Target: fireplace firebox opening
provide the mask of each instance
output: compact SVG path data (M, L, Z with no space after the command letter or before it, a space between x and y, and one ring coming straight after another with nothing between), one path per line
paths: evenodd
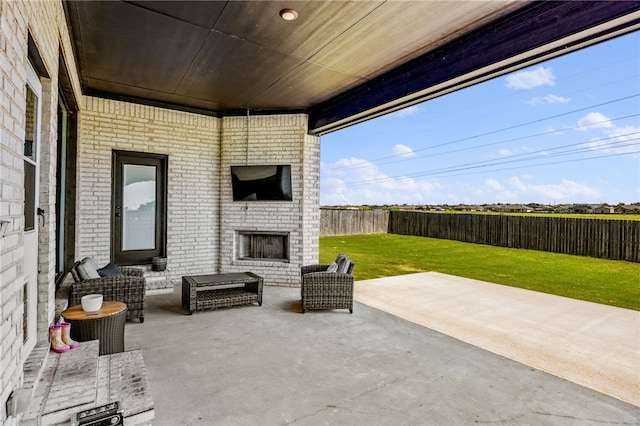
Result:
M243 231L237 231L237 259L242 260L253 260L283 262L289 262L289 233L283 232L244 231Z

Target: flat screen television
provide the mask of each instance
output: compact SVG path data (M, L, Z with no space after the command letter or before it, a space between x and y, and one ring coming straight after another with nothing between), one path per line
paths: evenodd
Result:
M291 170L291 165L255 165L253 166L231 166L232 185L233 197L234 201L292 201Z

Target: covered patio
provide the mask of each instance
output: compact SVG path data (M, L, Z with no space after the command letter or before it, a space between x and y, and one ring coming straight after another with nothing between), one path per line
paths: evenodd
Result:
M618 398L637 398L639 313L544 294L546 307L539 306L540 300L523 290L438 274L428 273L357 282L354 315L345 310L300 313L299 288L265 287L263 306L249 305L188 315L180 303L180 285L171 293L148 297L147 320L144 324L127 323L126 349L142 349L155 404L155 425L272 425L303 424L400 425L497 423L502 424L636 424L640 418L640 407ZM564 364L535 369L532 364L573 354L585 375L605 382L622 377L612 396L566 380ZM448 329L448 335L416 323L416 312L436 323L446 323L448 315L461 315L460 308L467 312L458 333ZM599 350L596 337L611 330L606 353L593 354L593 363L581 361L580 353ZM500 354L502 346L539 345L535 342L554 342L527 353ZM530 312L555 312L562 329L550 327L544 314L533 320ZM598 321L582 322L582 314L592 308L608 310ZM487 334L493 334L493 345L484 349L476 346ZM487 313L486 301L493 299L504 303ZM599 360L611 360L611 372L601 372ZM382 311L390 306L406 308L395 315ZM410 292L393 290L399 278ZM504 329L503 338L496 338L496 328ZM558 342L569 333L572 341ZM480 314L485 322L473 324ZM475 345L463 340L476 339Z
M147 272L146 322L126 324L126 349L141 349L147 364L159 424L381 423L553 422L559 418L579 422L638 422L638 408L359 303L353 316L341 312L298 314L300 266L318 262L320 136L639 29L640 1L534 1L458 2L400 1L0 1L0 140L2 173L0 207L0 306L2 350L0 356L0 424L21 425L27 403L34 398L30 371L41 371L30 359L49 352L49 326L56 321L58 284L78 260L90 257L99 265L140 266ZM186 275L250 271L265 277L265 305L185 315L173 284ZM246 198L236 197L234 183L242 167L275 180L283 194L262 199L258 184ZM253 241L279 240L279 257L257 256ZM168 266L159 277L150 271L157 257ZM153 295L162 282L172 294Z

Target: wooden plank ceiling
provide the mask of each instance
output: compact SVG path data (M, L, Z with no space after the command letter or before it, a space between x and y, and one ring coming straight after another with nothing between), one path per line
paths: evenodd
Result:
M640 2L604 2L454 1L406 1L386 0L334 1L69 1L64 4L74 41L83 88L86 94L124 99L219 115L246 113L301 111L310 113L310 129L322 133L434 95L443 83L482 72L484 76L506 70L505 60L520 64L544 55L534 50L576 34L583 34L579 42L601 36L603 23L614 22L606 32L612 36L618 31L631 31L638 23ZM292 21L281 20L279 12L286 8L297 10L298 18ZM530 51L530 58L514 58Z

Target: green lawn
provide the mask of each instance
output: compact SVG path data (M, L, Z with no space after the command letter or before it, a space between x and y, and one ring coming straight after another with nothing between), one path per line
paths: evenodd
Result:
M355 280L361 280L419 272L433 271L543 292L578 299L636 310L640 310L640 264L623 261L616 261L530 250L514 249L429 238L389 234L330 236L320 237L320 262L331 263L339 252L352 258L356 265L354 272Z

